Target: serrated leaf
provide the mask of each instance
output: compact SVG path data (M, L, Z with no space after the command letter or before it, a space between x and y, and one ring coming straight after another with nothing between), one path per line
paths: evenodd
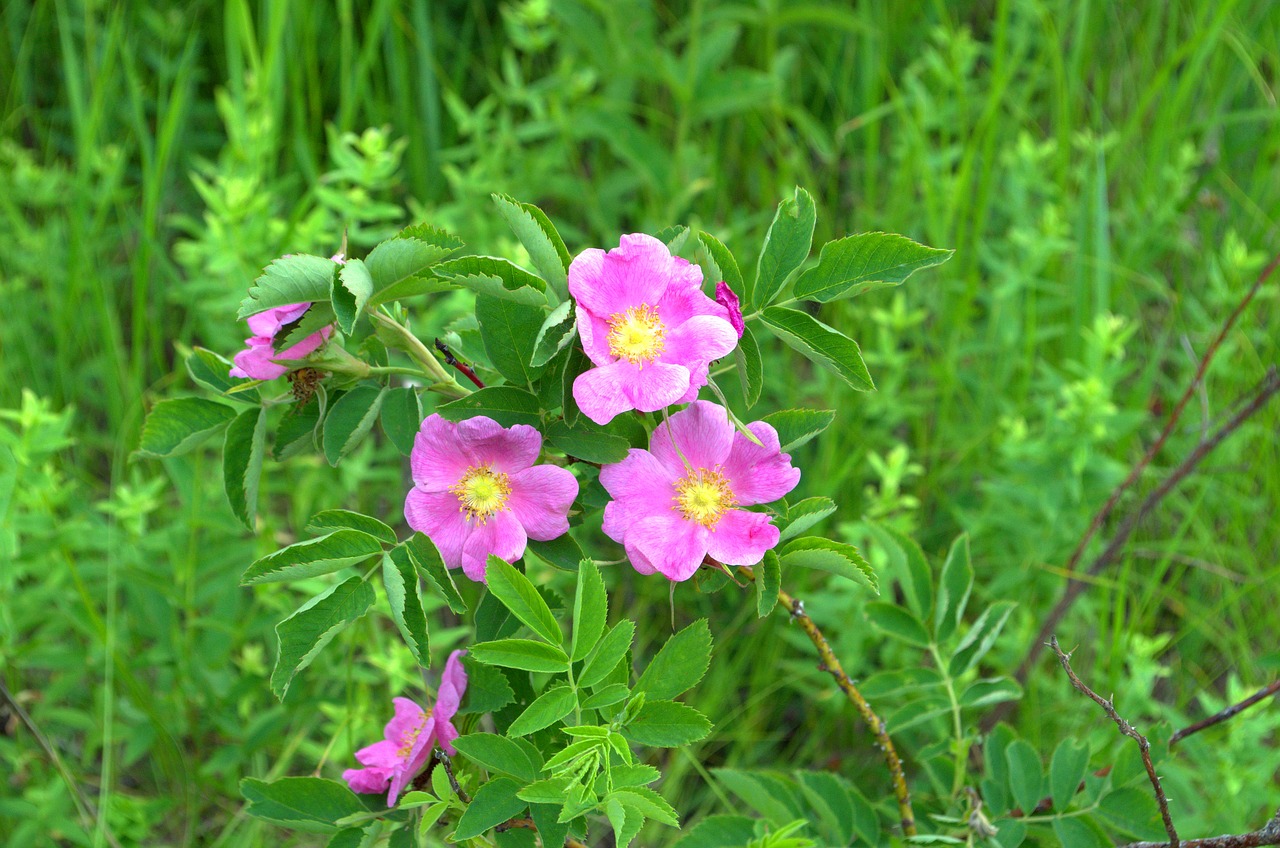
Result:
M552 566L559 569L576 573L582 560L587 558L581 547L571 534L567 533L549 541L528 540L526 555L530 553Z
M635 809L642 813L645 817L654 819L670 826L677 827L679 823L678 815L673 807L655 791L644 787L625 787L616 789L609 797L617 799L630 808Z
M780 339L809 359L838 375L851 387L860 391L873 391L875 387L867 370L857 343L838 331L804 312L783 307L767 307L762 314L762 319Z
M531 365L537 338L545 313L540 308L487 296L478 296L476 303L476 316L486 352L494 368L510 383L522 386L529 385L540 376L545 367Z
M337 275L333 278L331 300L338 324L344 333L350 334L364 309L374 289L374 282L366 265L359 259L349 259L339 269Z
M562 239L549 219L537 206L519 201L507 195L493 194L492 197L502 216L517 238L527 251L534 266L560 299L567 300L567 272L570 262L570 255Z
M889 635L918 647L927 648L930 642L929 633L921 622L909 611L892 603L873 602L866 605L865 611L868 621L877 629Z
M780 559L774 550L767 550L759 566L755 571L755 583L757 599L757 616L763 618L772 612L777 603L780 589L781 573Z
M518 794L523 799L533 804L554 804L558 805L564 802L570 782L568 778L560 777L553 777L535 781L522 788Z
M899 285L917 270L942 264L950 258L954 251L927 247L901 235L879 232L871 232L849 236L829 242L822 247L817 265L804 272L796 281L794 294L797 299L826 302L843 297L854 297L871 290Z
M719 279L727 283L732 290L740 295L745 292L745 285L737 262L733 255L719 239L707 232L699 231L698 238L720 274Z
M473 714L498 711L515 700L515 694L504 672L499 668L482 664L465 655L462 660L468 676L468 683L459 712L463 714Z
M655 238L664 243L673 255L678 255L687 241L690 231L688 226L676 224L665 227L653 234Z
M570 827L568 822L559 822L558 820L562 807L559 803L548 804L530 803L530 813L544 846L551 846L556 847L565 845ZM562 794L559 799L564 799Z
M573 627L570 657L575 662L584 659L598 642L605 626L608 612L606 588L601 573L592 560L583 560L579 566L573 613Z
M625 684L615 683L606 686L593 694L581 703L582 709L597 709L615 704L627 699L632 692Z
M361 531L350 529L341 529L320 537L299 542L259 559L249 566L241 580L241 585L301 579L334 572L355 564L383 551L382 544L374 537Z
M674 701L654 700L647 701L633 720L622 729L622 734L634 743L655 747L679 747L702 739L710 732L711 723L704 715L693 708Z
M329 301L332 282L337 267L335 262L328 258L304 254L297 254L279 258L269 264L251 286L246 297L241 303L236 317L242 319L269 309L305 302Z
M782 569L799 567L826 571L867 586L878 594L878 580L870 565L852 545L816 537L802 537L792 541L783 548L780 557Z
M273 447L273 457L278 461L297 455L305 450L314 450L317 445L316 430L327 408L327 394L323 387L318 387L316 392L303 405L295 404L286 411L277 426Z
M528 391L510 386L490 386L438 407L436 411L447 420L460 421L480 415L490 417L505 427L521 424L539 427L541 408L537 397Z
M634 636L635 624L628 619L622 619L611 629L588 656L586 663L578 679L579 686L586 688L593 687L605 679L618 665L630 648Z
M967 535L961 535L953 542L941 572L937 590L937 605L935 609L935 632L939 641L944 641L954 633L963 616L972 587L973 575Z
M467 256L441 263L435 267L434 272L453 283L483 295L531 306L542 306L546 304L545 288L546 284L542 279L505 259L487 256Z
M265 454L266 408L247 409L238 415L226 429L223 454L224 488L233 512L247 528L253 531L262 466Z
M350 529L359 531L391 545L397 544L396 535L392 528L376 518L352 511L340 509L332 509L319 512L310 519L305 528L306 532L317 535L330 533L337 530Z
M568 667L568 657L560 647L540 642L518 639L501 639L473 645L469 652L477 661L491 665L541 672L565 672Z
M565 300L546 316L536 335L530 363L535 368L542 367L570 344L577 336L576 319L573 313L573 300Z
M443 229L427 223L420 223L405 227L396 235L396 239L414 239L452 251L459 250L465 246L465 242L459 237Z
M159 401L146 417L137 453L141 455L156 458L180 455L189 451L214 434L223 430L237 415L236 411L224 404L200 398L181 398ZM256 410L246 411L256 414Z
M1011 601L999 601L984 610L980 616L971 626L953 653L949 665L950 676L957 677L974 667L995 643L1016 604Z
M796 187L793 196L780 202L773 221L766 235L757 266L755 281L750 292L749 301L754 309L766 306L781 292L789 275L802 264L809 255L816 218L816 207L812 198L804 189Z
M734 350L735 363L739 377L739 382L747 409L752 408L759 399L763 386L763 363L758 343L750 327L744 327L742 335L737 346Z
M381 425L384 433L402 455L407 456L411 454L415 439L424 418L420 399L417 390L409 387L390 388L384 396L381 409Z
M559 645L564 637L549 607L527 576L496 556L490 555L487 560L486 573L488 590L514 615L537 635L553 645Z
M1068 809L1076 797L1078 789L1087 771L1090 752L1088 743L1071 738L1065 738L1059 743L1052 755L1050 769L1050 792L1055 810L1062 812Z
M325 456L330 465L336 466L341 459L359 444L368 433L377 419L384 396L384 389L375 386L361 385L342 395L333 405L326 416L323 426L322 445Z
M522 747L512 740L490 733L470 733L454 740L453 745L462 755L492 771L500 771L511 775L526 783L537 779L540 771L539 765L531 761Z
M429 636L426 615L422 602L418 573L408 551L403 547L396 547L384 555L383 566L384 585L393 620L419 666L426 668L430 666Z
M187 358L185 363L188 373L195 382L205 388L231 400L243 403L256 404L260 402L257 393L241 391L235 392L231 390L246 386L254 381L243 378L234 378L228 375L233 363L215 352L197 346Z
M524 736L545 728L566 717L578 706L575 690L568 686L558 686L550 689L532 702L511 724L507 732L512 737Z
M671 699L693 687L704 675L709 664L712 642L710 630L706 619L699 619L669 638L658 653L645 669L635 687L636 691L644 691L653 699Z
M439 596L443 598L454 613L461 615L468 613L469 609L459 592L437 549L428 537L420 533L416 533L404 544L420 574L427 579Z
M274 337L273 348L283 353L310 336L335 323L336 317L330 302L326 300L313 304L297 319L281 327ZM276 357L284 361L282 356Z
M285 777L272 782L249 778L240 781L240 791L248 802L245 812L253 816L297 830L318 833L332 833L338 830L336 822L345 817L369 811L346 785L316 777Z
M364 615L375 600L375 592L361 577L355 576L315 598L276 626L279 649L271 680L272 690L280 700L284 700L296 674L310 665L314 659L328 642L352 622Z
M525 809L526 803L516 796L521 786L515 781L506 777L497 777L482 786L477 791L460 818L451 839L458 842L478 836L495 826L512 818Z
M822 520L835 512L837 506L831 499L823 497L806 498L790 506L786 514L778 523L780 527L780 541L785 541L806 532Z
M804 444L827 429L835 418L835 410L787 409L768 414L761 420L773 427L778 433L781 451L786 452Z
M364 260L374 285L374 295L369 302L375 305L394 299L385 296L389 291L415 278L431 277L431 267L451 255L456 249L430 243L414 238L395 238L383 242L374 247Z

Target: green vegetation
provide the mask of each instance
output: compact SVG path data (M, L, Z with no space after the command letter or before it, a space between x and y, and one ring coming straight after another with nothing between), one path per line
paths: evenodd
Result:
M1276 105L1280 15L1268 0L1113 5L1050 0L934 3L648 2L395 2L124 4L37 0L0 11L0 244L0 679L43 734L47 749L0 704L0 834L14 845L279 845L283 833L244 814L239 779L340 773L382 719L388 697L420 684L419 668L393 628L362 618L276 701L270 687L276 624L310 594L239 587L246 565L294 540L339 491L359 493L345 504L399 528L408 468L395 444L366 442L335 467L302 456L263 478L253 535L227 505L217 456L204 450L161 462L134 457L144 413L162 399L201 394L183 364L195 345L230 355L246 334L235 309L264 264L283 253L333 254L345 239L356 256L407 223L437 223L483 250L534 266L492 205L493 191L538 204L555 222L571 251L616 244L618 234L687 223L713 233L740 257L754 257L776 204L804 185L819 211L814 242L881 229L957 251L949 262L904 284L823 306L820 319L859 340L878 391L861 393L777 343L765 345L763 412L801 406L836 410L829 430L792 451L805 473L794 498L831 498L838 508L815 528L861 547L883 572L902 566L893 532L914 536L936 564L965 532L975 581L967 618L1009 616L981 664L947 668L948 709L922 710L909 681L876 672L937 664L960 645L951 629L914 630L859 588L806 569L783 576L894 732L927 832L963 833L967 799L951 790L1001 776L963 763L986 702L957 703L974 679L1012 673L1064 584L1061 568L1105 497L1152 442L1213 336L1280 243L1280 111ZM1280 406L1258 413L1160 506L1058 629L1080 675L1159 739L1280 676L1280 655L1267 640L1280 561ZM753 589L681 590L676 629L707 617L717 649L707 677L686 699L716 725L702 746L672 750L658 788L691 826L709 814L760 812L751 770L834 769L872 802L887 833L897 815L878 751L784 614L757 620ZM1250 830L1275 811L1274 709L1266 706L1185 742L1160 766L1184 837ZM1111 764L1146 791L1131 745L1043 657L1010 724L991 739L1026 776L1042 763L1056 798L1087 742L1089 771ZM1279 356L1274 280L1230 333L1194 404L1138 488L1149 491ZM667 585L617 567L608 571L611 605L637 616L636 657L651 658L673 633ZM413 316L419 335L444 335L469 295L452 294ZM431 641L437 656L467 637L441 603ZM1047 840L1074 832L1071 817L1032 832ZM1013 800L1038 794L1031 778L1014 782Z

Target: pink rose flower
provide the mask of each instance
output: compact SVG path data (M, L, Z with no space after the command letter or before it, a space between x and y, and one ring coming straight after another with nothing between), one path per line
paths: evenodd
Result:
M623 235L617 250L587 249L575 258L568 272L568 287L577 304L577 327L585 352L595 367L576 377L572 393L585 416L602 425L621 412L631 410L650 412L696 399L698 390L707 383L710 362L731 352L738 340L726 309L701 292L702 271L682 258L672 256L663 242L644 234Z
M728 312L729 320L740 339L744 335L745 325L739 299L726 282L722 281L716 284L716 294L715 299L718 304L725 307Z
M403 790L426 763L436 742L449 756L455 753L452 743L459 735L451 720L456 713L467 684L467 675L459 659L466 651L456 650L448 658L434 708L424 709L410 699L399 697L393 699L395 715L385 726L385 739L357 751L355 757L365 768L344 770L343 778L354 792L373 794L388 790L387 805L393 806Z
M330 336L333 328L328 326L310 335L287 349L277 352L274 348L276 334L285 326L300 318L310 307L311 303L305 302L275 308L250 316L248 323L253 336L246 340L247 348L234 356L234 366L229 373L230 377L251 378L261 380L271 380L283 375L289 370L287 366L275 363L274 359L301 359L320 347Z
M675 582L690 578L707 556L728 565L753 565L778 543L780 534L767 514L736 508L773 502L790 492L799 481L800 471L790 464L790 455L781 453L777 432L768 423L756 422L747 426L763 445L756 445L735 429L722 406L699 400L658 426L652 434L649 451L632 449L625 460L602 468L599 480L613 498L604 511L603 532L623 545L633 566L642 574L660 572Z
M487 557L492 554L510 563L523 555L528 538L546 542L568 532L567 512L578 494L578 482L571 472L555 465L534 465L541 449L542 437L535 428L521 424L506 429L488 417L478 416L455 424L434 413L423 421L410 456L414 486L406 497L405 514L409 526L425 534L435 543L447 568L461 568L470 579L484 583Z

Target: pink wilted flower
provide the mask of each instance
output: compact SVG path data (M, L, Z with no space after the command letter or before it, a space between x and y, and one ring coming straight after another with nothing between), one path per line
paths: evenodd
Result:
M722 281L716 284L715 299L718 304L725 307L728 312L729 320L740 339L744 335L745 325L739 299L726 282Z
M343 778L354 792L373 794L388 790L387 805L393 806L403 790L426 763L436 742L449 755L454 755L453 740L460 736L451 721L458 709L467 685L467 676L460 659L466 651L456 650L448 658L435 705L425 710L412 700L400 697L393 698L394 716L385 726L385 739L357 751L355 757L365 768L344 770Z
M622 235L619 247L613 250L587 249L575 258L568 272L568 287L577 304L577 326L585 352L595 366L577 377L572 392L584 415L602 425L621 412L632 409L649 412L696 399L698 390L707 383L710 362L730 352L738 341L727 310L701 292L702 275L699 267L671 254L663 242L646 234Z
M623 461L602 467L599 480L613 498L604 511L603 532L623 545L633 566L642 574L660 572L675 582L689 579L707 555L728 565L753 565L778 543L780 534L768 515L737 508L773 502L793 490L801 473L790 464L790 456L781 452L777 432L766 422L754 422L747 427L762 444L755 444L732 426L723 406L699 400L658 426L651 437L649 450L632 449Z
M253 336L246 340L247 348L234 356L234 366L228 374L232 377L247 377L260 380L274 379L286 373L289 368L272 360L278 359L301 359L320 347L329 337L333 327L327 326L303 339L295 345L278 352L274 349L275 337L282 328L300 318L312 306L308 301L270 309L248 317L248 323Z
M487 557L492 554L510 563L523 555L528 538L546 542L568 532L567 512L578 494L578 482L570 471L554 465L534 465L541 449L542 437L535 428L523 424L504 428L488 417L478 416L454 424L435 413L423 421L410 456L414 485L406 498L405 513L408 524L434 541L447 568L462 567L469 579L484 582Z

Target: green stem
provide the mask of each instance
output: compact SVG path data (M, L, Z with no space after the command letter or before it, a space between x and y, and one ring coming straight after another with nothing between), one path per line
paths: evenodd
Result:
M374 311L367 314L395 337L400 343L399 347L415 361L426 375L434 381L428 389L459 399L471 391L459 384L434 355L409 329L381 311Z
M952 793L953 797L959 795L964 786L965 764L967 757L967 747L964 740L961 710L952 679L935 642L930 642L929 649L943 680L951 708L955 740L953 780Z

